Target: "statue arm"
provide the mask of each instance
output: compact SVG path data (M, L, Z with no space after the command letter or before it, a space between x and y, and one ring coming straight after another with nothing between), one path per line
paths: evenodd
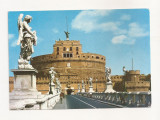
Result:
M24 29L25 28L28 32L28 33L34 37L35 37L34 33L31 31L29 25L25 22L23 22Z

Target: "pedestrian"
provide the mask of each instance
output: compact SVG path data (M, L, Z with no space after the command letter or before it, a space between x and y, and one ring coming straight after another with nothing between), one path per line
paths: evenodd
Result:
M60 99L62 105L62 101L64 96L64 95L61 91L60 98Z

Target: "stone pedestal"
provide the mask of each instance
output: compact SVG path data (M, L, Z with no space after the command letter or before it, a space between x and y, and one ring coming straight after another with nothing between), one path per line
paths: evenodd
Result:
M106 88L105 93L110 92L115 92L117 91L113 90L113 86L111 81L106 83Z
M94 92L93 87L94 86L89 86L89 91L87 92L92 93Z
M57 93L61 92L59 91L59 87L56 87L56 93Z
M78 89L78 93L80 93L80 89Z
M50 93L56 94L57 92L55 88L55 84L53 83L52 82L50 86L50 82L49 84L49 88L51 85L51 88L52 92ZM50 87L49 90L48 95L50 91Z
M34 69L12 69L14 70L10 70L14 73L14 89L10 94L10 100L14 100L29 99L40 98L41 96L41 92L38 92L36 88L36 75L37 71Z
M82 91L80 92L84 93L85 92L85 88L82 88Z

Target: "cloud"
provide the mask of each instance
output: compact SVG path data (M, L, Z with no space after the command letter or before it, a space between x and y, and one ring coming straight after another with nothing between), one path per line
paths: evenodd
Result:
M15 34L8 34L8 38L11 43L10 46L12 47L16 47L17 45L17 40L15 40Z
M138 24L134 22L135 23L130 23L129 26L129 30L128 35L132 37L144 37L149 35L149 32L148 32L144 30L146 29L142 28L143 27Z
M129 23L131 24L125 23L125 26L123 21L127 21L131 20L131 15L125 14L122 15L119 20L121 21L114 21L117 19L115 19L111 21L103 21L106 20L104 19L109 20L111 19L107 19L105 18L109 18L112 17L113 10L84 10L86 11L82 11L73 19L72 24L71 23L73 29L75 29L83 31L86 33L89 33L95 31L105 31L110 32L114 35L112 39L112 43L115 44L134 44L137 38L142 37L148 36L149 34L149 32L145 30L145 28L141 25L135 22Z
M119 27L120 23L118 22L105 22L107 23L103 23L98 26L97 27L97 28L102 29L105 31L111 31L115 34L124 34L128 32L124 29L120 29Z
M131 19L131 16L126 14L123 15L119 18L122 20L126 20L127 21Z
M43 38L38 36L37 38L37 42L38 44L44 40Z
M148 32L141 26L137 23L133 22L134 23L131 23L127 26L129 26L128 32L126 34L122 34L117 36L114 36L112 39L112 43L115 44L134 44L137 38L142 37L148 36L149 34L149 32Z
M9 40L14 38L16 36L13 34L8 34L8 36Z
M112 42L114 44L134 44L135 43L135 39L128 37L125 35L121 35L113 37Z
M81 12L80 12L72 22L72 28L75 29L81 30L87 33L91 32L95 30L99 30L108 31L110 30L105 27L109 26L112 26L112 30L117 28L117 24L112 22L106 23L108 22L102 22L102 23L100 22L104 16L108 16L113 10L86 10Z
M54 28L52 29L53 33L57 34L58 33L59 33L58 29Z
M19 40L15 40L11 43L11 47L16 47L17 45L17 41Z

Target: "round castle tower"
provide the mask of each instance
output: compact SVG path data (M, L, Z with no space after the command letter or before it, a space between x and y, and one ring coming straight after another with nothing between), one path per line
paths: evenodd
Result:
M49 76L48 72L50 67L54 67L56 72L57 72L57 76L55 77L58 77L62 85L62 92L70 94L66 91L72 91L72 93L77 93L78 89L78 84L82 84L81 83L83 79L86 85L86 90L90 89L89 88L89 86L88 81L91 76L93 79L93 88L96 88L96 78L98 81L97 80L97 85L99 92L100 92L104 91L105 87L105 79L106 81L105 72L105 64L106 64L105 60L106 60L105 56L99 54L89 53L83 53L82 50L82 46L79 41L75 40L69 40L69 38L66 39L68 40L61 40L57 41L56 39L54 46L53 44L53 53L51 54L38 56L33 58L31 62L32 66L36 69L38 70L37 78L38 80L44 77L44 81L49 79L47 79ZM47 84L48 84L49 80L48 82L43 82ZM47 87L46 90L48 89Z

